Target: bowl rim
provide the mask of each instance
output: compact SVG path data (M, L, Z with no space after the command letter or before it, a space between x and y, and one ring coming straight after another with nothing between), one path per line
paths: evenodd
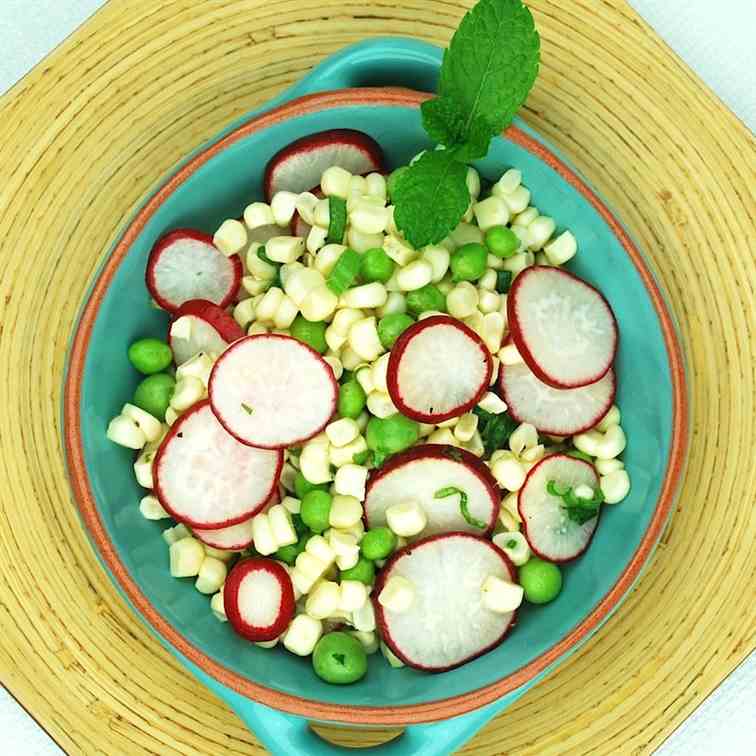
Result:
M537 658L497 681L451 698L398 706L357 706L318 701L268 688L230 670L190 642L161 615L142 592L121 561L101 519L85 465L80 419L81 385L87 352L98 311L116 272L137 235L167 197L202 165L237 141L290 118L339 107L361 105L417 108L432 95L401 88L353 88L307 95L284 104L246 121L215 143L203 148L176 172L138 211L105 261L84 304L71 343L64 389L64 442L71 484L81 517L111 575L139 613L164 640L213 679L241 695L281 711L313 719L353 724L402 725L431 722L464 714L488 704L533 680L592 634L611 613L634 584L663 531L672 508L685 461L689 418L683 355L672 317L654 277L629 235L595 192L568 166L548 148L517 126L511 126L501 135L531 153L552 168L594 207L628 254L646 288L660 324L669 361L673 399L672 434L669 459L658 501L648 528L630 562L616 582L587 617Z

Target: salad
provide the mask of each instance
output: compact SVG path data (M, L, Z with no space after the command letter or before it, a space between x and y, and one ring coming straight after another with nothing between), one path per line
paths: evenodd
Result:
M565 268L578 251L577 237L537 209L517 167L486 178L467 162L486 153L491 138L509 121L532 84L538 65L538 39L528 10L517 0L481 0L462 22L444 59L438 96L423 106L424 125L439 145L390 172L380 145L367 134L343 128L304 136L271 157L265 172L264 198L222 223L213 236L193 229L175 229L156 242L147 261L145 283L156 305L171 315L167 337L148 336L130 345L128 359L144 379L106 431L111 441L139 452L133 467L138 484L148 490L139 505L144 518L176 522L164 531L172 577L192 579L217 618L255 645L311 657L314 673L330 684L351 684L367 674L367 656L380 650L390 665L440 672L459 666L497 646L513 627L521 603L544 604L558 598L563 566L589 547L604 505L619 503L629 493L630 479L619 457L627 444L615 398L618 327L610 305L598 290ZM465 69L474 102L454 84L471 33L482 24L492 33L476 37L477 47L514 50L516 71L502 84L503 62L477 79Z

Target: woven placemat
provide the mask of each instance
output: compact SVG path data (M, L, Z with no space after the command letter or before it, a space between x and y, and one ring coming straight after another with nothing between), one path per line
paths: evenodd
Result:
M228 707L201 687L157 642L120 599L94 558L71 501L59 442L61 387L66 345L86 287L124 220L172 166L195 146L305 73L319 58L348 43L372 35L411 35L444 45L470 2L431 0L203 0L113 0L0 101L0 618L0 680L70 754L248 754L262 751ZM676 513L651 568L627 602L592 642L473 739L464 753L487 754L648 753L674 729L754 646L755 426L756 144L746 130L621 0L530 0L543 41L542 73L523 113L525 120L559 147L611 203L649 255L678 318L689 363L693 413L690 463ZM369 736L340 733L341 742L369 742Z

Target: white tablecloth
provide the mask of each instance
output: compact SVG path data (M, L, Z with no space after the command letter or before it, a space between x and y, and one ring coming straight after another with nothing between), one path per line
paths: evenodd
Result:
M756 0L630 0L632 4L668 43L751 129L756 130ZM756 656L751 655L657 751L658 756L753 756L756 752ZM104 0L0 0L0 37L3 41L3 52L0 56L0 93L4 92L46 55L91 14L104 4ZM4 689L0 688L0 730L3 734L0 753L15 756L59 756L63 753Z

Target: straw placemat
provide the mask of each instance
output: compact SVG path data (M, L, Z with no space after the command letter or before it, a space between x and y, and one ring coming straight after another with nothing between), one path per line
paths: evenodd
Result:
M172 166L200 143L301 76L325 54L369 35L411 35L444 45L470 1L236 0L113 0L0 101L0 534L0 680L68 752L90 754L250 754L261 750L238 719L173 660L119 598L92 553L70 498L59 442L61 386L66 344L86 287L124 220ZM621 0L531 0L543 43L543 69L523 117L567 155L615 208L650 257L681 324L692 386L692 442L688 472L675 516L651 568L620 611L584 649L477 736L463 752L481 754L647 753L657 746L754 647L755 452L756 276L756 145L746 130ZM368 735L341 735L342 742L368 742Z

